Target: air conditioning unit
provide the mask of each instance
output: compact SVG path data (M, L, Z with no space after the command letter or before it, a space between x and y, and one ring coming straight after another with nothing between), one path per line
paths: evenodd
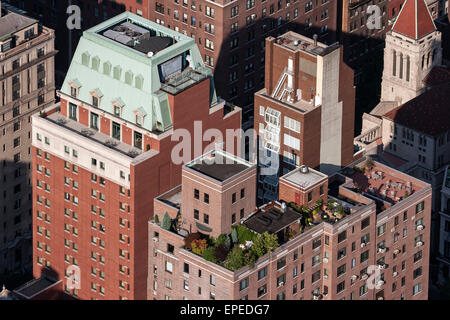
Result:
M329 261L328 258L323 258L323 262L326 263L330 262Z
M424 226L422 225L417 225L416 230L420 231L424 229Z
M153 239L153 242L157 242L160 240L156 237L153 237L152 241Z
M386 252L386 248L378 248L378 253L385 253Z
M366 243L364 242L361 243L361 248L364 248L366 245Z
M366 273L364 273L361 277L362 280L364 280L368 279L368 274Z
M394 251L394 255L395 253L396 255L400 253L400 250L399 249L395 249Z
M398 272L394 272L393 275L393 277L396 277L398 274Z
M380 264L378 265L379 269L385 269L386 267L386 265L384 264Z
M376 283L378 284L376 285L381 286L385 284L385 281L383 280L381 280Z
M359 277L356 275L352 275L351 279L354 280L355 280Z
M324 275L324 279L327 280L328 279L328 275Z
M378 300L384 300L384 297L381 296L376 299Z
M314 295L313 298L313 300L319 300L319 296Z
M279 285L280 286L284 286L284 282L280 282Z
M423 245L423 243L424 242L420 241L416 243L416 247L419 247Z
M395 228L391 228L391 232L394 232L395 230Z

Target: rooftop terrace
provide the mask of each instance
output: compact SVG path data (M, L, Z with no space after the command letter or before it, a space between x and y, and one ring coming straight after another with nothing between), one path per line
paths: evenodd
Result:
M92 129L86 126L63 115L59 111L50 113L51 108L55 109L55 105L45 110L47 113L43 112L42 117L51 122L57 125L81 135L89 139L102 144L107 147L119 152L129 157L135 158L144 152L142 150L120 141L98 131Z
M252 166L252 164L244 160L225 152L221 150L214 150L200 157L187 164L186 167L191 169L197 172L219 181L222 182L244 171Z
M322 56L328 54L330 50L335 48L332 46L327 46L327 45L291 31L290 31L281 35L276 38L276 43L294 51L304 51L310 54Z
M420 187L412 183L412 181L405 179L407 176L403 178L396 175L391 171L375 163L371 163L345 171L346 175L352 179L354 183L354 187L362 194L372 199L377 198L393 205L417 191Z

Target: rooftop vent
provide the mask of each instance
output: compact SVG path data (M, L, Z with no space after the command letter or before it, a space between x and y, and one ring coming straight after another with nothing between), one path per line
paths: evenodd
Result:
M301 166L300 169L301 173L305 174L309 173L309 170L307 166Z
M297 46L302 42L299 40L295 40L294 43L295 46Z

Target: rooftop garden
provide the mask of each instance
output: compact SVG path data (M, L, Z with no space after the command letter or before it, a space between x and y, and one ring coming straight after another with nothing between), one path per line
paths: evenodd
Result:
M305 207L296 205L293 201L287 205L297 212L302 214L302 216L298 231L292 228L292 225L290 232L294 234L290 238L297 233L301 233L323 222L327 222L333 224L338 222L350 213L350 210L348 208L344 208L342 204L338 201L330 198L326 204L323 200L316 201L316 205L310 208Z
M246 266L252 268L258 259L267 253L276 250L279 245L277 235L271 235L267 232L260 234L255 233L243 225L237 225L232 227L232 233L227 235L223 234L216 238L206 236L200 233L191 233L185 239L185 245L186 249L202 257L206 260L222 266L230 270L234 271Z

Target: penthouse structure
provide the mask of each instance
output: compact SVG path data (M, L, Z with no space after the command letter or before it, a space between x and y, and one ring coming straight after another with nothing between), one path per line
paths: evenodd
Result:
M266 67L265 88L255 93L255 128L258 132L259 140L265 153L269 152L279 155L279 169L278 174L260 177L260 188L258 192L258 200L265 202L278 199L278 177L301 165L317 168L325 172L332 173L353 162L353 151L355 100L355 90L352 84L353 72L343 61L343 50L339 44L327 45L320 42L316 38L312 39L292 32L288 32L276 38L270 37L266 39ZM274 164L261 164L263 168Z
M147 221L153 216L153 198L181 183L181 164L173 160L172 152L180 139L189 146L179 155L191 159L208 145L208 141L203 142L203 130L215 128L225 135L225 129L240 129L241 108L227 109L224 101L217 98L210 70L204 65L194 40L129 12L125 12L84 32L59 95L61 102L43 110L42 114L33 116L33 273L36 278L50 270L55 278L64 280L63 287L66 292L81 299L146 299L146 293L148 238ZM80 287L68 288L66 279L74 275ZM69 271L79 269L80 274ZM176 139L171 138L174 133L178 134Z
M31 271L32 262L31 237L32 208L31 193L31 115L54 103L55 99L54 66L54 57L57 52L54 46L55 35L53 30L41 25L35 20L24 15L22 11L0 2L0 80L1 84L0 97L0 206L0 274Z
M148 3L137 4L135 0L120 1L125 4L126 8L138 12L144 17L195 39L199 47L201 55L207 66L214 70L218 94L226 100L243 107L243 116L245 125L252 126L253 106L253 93L263 87L264 81L264 64L265 37L274 36L289 30L294 30L309 36L318 35L321 41L331 43L336 42L337 8L337 1L305 1L293 0L272 2L248 0L231 1L225 0L214 1L194 0L160 0Z
M190 179L174 190L155 198L155 216L167 212L165 220L149 220L149 252L148 299L285 300L353 299L358 300L428 299L428 282L431 200L431 187L425 183L368 158L363 158L330 177L305 166L297 169L280 178L280 200L269 203L244 214L244 220L230 219L230 208L226 205L214 207L214 217L227 217L221 231L184 228L183 222L197 213L190 208L184 209L187 194L195 199L196 189L204 186L199 179ZM248 169L243 169L229 180L246 182ZM187 165L183 168L188 175L192 174ZM196 172L198 178L203 178L203 172ZM218 234L231 228L231 233ZM230 191L239 195L239 189Z

